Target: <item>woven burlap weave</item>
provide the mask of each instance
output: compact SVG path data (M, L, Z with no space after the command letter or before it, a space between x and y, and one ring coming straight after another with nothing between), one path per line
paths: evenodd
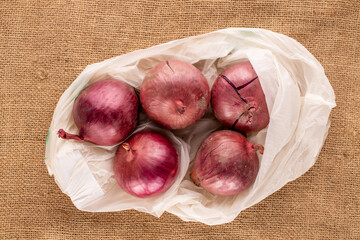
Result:
M360 239L360 97L360 35L360 1L354 0L235 1L205 0L179 1L28 1L0 1L0 113L0 238L9 239L222 239ZM53 178L49 176L44 161L45 139L56 103L63 92L87 65L115 56L176 39L209 32L228 27L248 27L263 28L288 35L303 44L322 64L335 91L337 106L331 114L331 126L328 137L316 164L304 175L256 205L244 211L232 223L216 226L208 226L198 223L187 223L166 212L160 219L133 210L111 213L88 213L77 210L67 196L60 191Z

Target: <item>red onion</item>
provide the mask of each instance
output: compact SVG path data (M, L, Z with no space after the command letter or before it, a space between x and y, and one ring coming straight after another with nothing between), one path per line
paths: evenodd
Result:
M264 94L257 75L249 61L233 65L221 73L219 77L216 80L211 91L211 101L212 109L216 118L224 125L240 131L247 132L259 131L267 126L269 122L269 115Z
M191 177L195 184L199 186L200 185L208 191L214 194L226 196L238 194L249 187L254 182L258 172L259 166L259 161L256 152L258 149L262 155L263 149L263 145L249 143L244 136L237 132L229 130L221 130L213 133L202 142L196 154L191 172Z
M79 134L76 135L68 133L61 129L58 132L59 137L66 139L72 139L78 141L89 141L96 144L103 145L113 145L119 143L129 136L134 129L137 123L138 99L134 90L130 85L120 81L112 79L99 81L89 86L82 91L76 99L73 108L73 115L75 123L79 130Z
M114 162L114 169L115 177L117 182L123 190L132 195L141 198L152 197L162 193L168 189L174 183L178 168L178 156L175 148L172 142L162 135L154 132L146 131L142 131L135 134L125 142L118 147Z
M181 129L193 124L201 118L205 113L208 107L210 99L210 93L208 82L199 70L189 63L176 60L170 60L168 61L159 63L148 72L142 85L140 91L140 100L144 110L149 117L156 122L170 129Z

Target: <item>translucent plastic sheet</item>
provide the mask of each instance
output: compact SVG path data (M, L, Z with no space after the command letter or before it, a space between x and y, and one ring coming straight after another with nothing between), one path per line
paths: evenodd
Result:
M335 105L334 93L321 65L301 44L286 36L262 29L226 29L202 35L174 41L116 57L88 66L62 95L55 110L47 139L46 152L46 163L50 175L54 175L55 180L63 192L68 195L78 209L92 212L119 211L127 209L136 209L159 217L166 210L176 215L185 221L198 221L210 225L220 224L232 221L241 211L257 203L276 191L289 182L304 174L315 162L328 132L330 111ZM83 88L93 82L107 78L114 78L128 83L139 90L145 75L149 69L158 63L169 59L176 59L190 62L202 71L211 86L221 71L234 63L249 60L257 73L265 95L270 115L270 122L267 128L248 136L249 141L263 144L265 149L264 154L260 156L260 168L256 181L250 188L238 195L229 197L216 196L193 184L188 176L191 162L201 141L212 132L223 127L213 118L210 107L205 117L194 125L182 130L170 131L162 128L153 123L142 113L140 117L140 123L136 130L151 129L162 133L170 138L175 145L180 157L180 170L174 185L162 195L146 199L136 198L124 192L116 183L112 169L113 159L117 146L104 147L91 144L59 139L56 132L61 128L72 133L78 132L72 117L72 108L75 98Z

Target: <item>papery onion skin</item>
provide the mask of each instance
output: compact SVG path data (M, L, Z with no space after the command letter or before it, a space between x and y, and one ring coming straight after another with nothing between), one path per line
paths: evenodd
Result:
M79 130L79 134L78 135L67 133L61 128L58 133L59 137L66 139L72 139L78 141L88 141L100 145L107 146L117 144L124 140L129 136L136 126L138 114L138 107L139 105L138 98L133 87L121 81L113 79L107 79L93 83L86 88L79 94L74 103L73 110L73 116L75 123Z
M183 129L193 124L201 118L205 113L209 105L210 99L210 91L208 83L204 76L196 67L189 63L176 60L171 60L159 63L148 72L142 85L140 91L140 101L144 110L149 117L156 122L170 129Z
M172 142L166 137L158 133L150 131L142 131L137 133L136 133L118 147L115 157L114 164L114 172L116 180L119 185L123 190L132 195L141 198L154 197L164 192L170 188L175 181L178 170L178 165L179 163L177 151Z
M201 186L208 191L216 195L229 196L237 194L243 191L253 184L256 178L259 168L259 161L256 153L257 149L262 154L264 149L262 145L249 143L244 136L237 132L229 130L221 130L213 133L202 142L196 154L191 172L191 178L196 185Z
M211 92L211 104L215 117L224 125L243 132L247 133L261 130L267 126L270 118L264 94L257 75L249 61L248 61L235 64L223 71L214 83Z

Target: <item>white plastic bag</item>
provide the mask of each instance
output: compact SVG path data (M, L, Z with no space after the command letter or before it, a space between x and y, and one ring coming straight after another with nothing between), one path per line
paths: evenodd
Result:
M175 214L185 221L198 221L210 225L220 224L232 221L241 211L257 203L306 172L315 162L328 133L330 111L335 105L334 93L321 65L301 44L286 36L262 29L243 29L226 29L202 35L174 41L123 55L88 66L62 95L55 110L48 135L46 147L46 163L50 175L54 175L55 180L63 192L69 196L77 208L84 211L98 212L136 209L159 217L165 211ZM260 168L256 181L250 188L238 195L229 197L216 196L193 184L189 177L190 161L194 156L202 140L211 132L222 127L211 114L210 107L206 116L194 125L184 130L169 131L161 128L150 122L142 115L141 122L136 131L146 128L161 132L169 137L174 142L180 156L180 170L175 184L162 195L148 199L140 199L127 194L117 185L112 170L112 162L117 146L104 147L88 143L82 143L57 138L57 131L61 128L73 133L78 132L72 117L72 107L75 98L84 87L93 82L109 77L124 81L139 89L147 71L161 61L176 59L190 62L202 71L211 86L220 72L232 64L249 59L257 74L265 94L270 116L270 122L267 128L248 137L249 141L263 144L265 149L264 154L260 157Z

